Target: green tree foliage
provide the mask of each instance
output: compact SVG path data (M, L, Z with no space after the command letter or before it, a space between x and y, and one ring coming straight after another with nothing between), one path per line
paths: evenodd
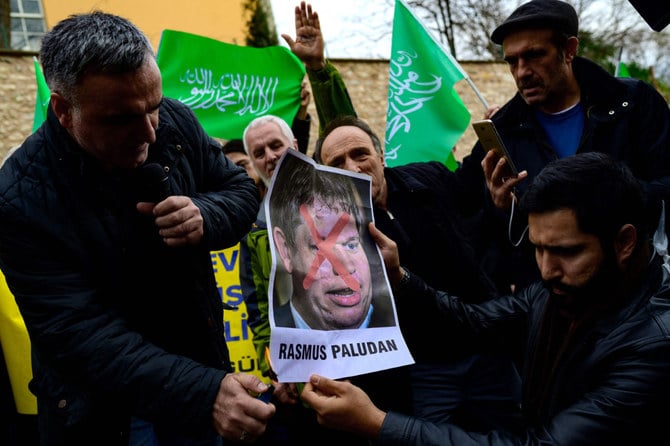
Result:
M602 37L595 36L591 31L581 30L579 37L580 41L579 48L579 54L594 61L613 74L616 72L616 68L619 62L618 55L621 49ZM653 67L645 67L635 60L621 60L626 64L630 77L642 80L655 86L658 91L663 95L666 101L670 102L670 87L667 83L660 79L654 77Z
M613 73L616 61L613 59L619 50L618 46L610 41L604 39L587 30L581 29L579 35L579 55L587 58L608 69L609 72Z
M274 27L270 25L274 22L269 19L272 15L267 13L266 7L267 3L260 0L246 0L244 4L244 11L248 14L247 27L247 32L245 38L245 42L247 46L256 47L264 47L278 45L278 39Z

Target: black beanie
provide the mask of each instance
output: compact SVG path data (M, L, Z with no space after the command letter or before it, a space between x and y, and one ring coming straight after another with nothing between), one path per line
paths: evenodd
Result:
M576 12L572 6L564 1L556 0L533 0L520 6L499 26L495 29L491 35L491 41L500 45L506 36L512 32L520 30L542 28L553 29L564 32L570 36L576 36L578 32L578 18Z

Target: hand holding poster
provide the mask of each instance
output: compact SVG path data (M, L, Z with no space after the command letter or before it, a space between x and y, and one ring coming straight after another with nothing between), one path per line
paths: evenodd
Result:
M372 221L371 180L369 176L319 165L297 151L289 150L283 156L274 174L265 204L274 266L270 278L272 286L269 291L271 332L270 349L271 362L280 382L305 382L313 372L337 379L401 366L414 363L399 329L392 295L380 252L368 233L368 223Z

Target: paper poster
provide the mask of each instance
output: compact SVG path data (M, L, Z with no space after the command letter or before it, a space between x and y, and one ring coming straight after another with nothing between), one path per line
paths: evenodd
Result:
M305 382L313 372L336 379L412 364L413 360L400 331L391 289L379 250L369 234L368 223L373 220L370 176L335 168L322 166L295 150L287 150L281 159L273 175L265 205L273 262L270 280L272 285L269 291L271 333L270 354L272 366L280 382Z

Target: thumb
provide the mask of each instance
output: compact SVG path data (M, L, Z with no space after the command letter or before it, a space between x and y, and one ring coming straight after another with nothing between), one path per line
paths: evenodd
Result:
M262 381L256 376L251 374L241 373L237 375L237 379L240 384L249 392L254 394L261 393L265 392L269 386Z
M137 202L136 207L137 211L144 215L148 215L149 216L153 215L153 210L156 204L157 203L149 202Z
M337 391L339 383L336 381L317 374L310 375L310 383L315 390L322 394L329 395L334 395L338 393Z
M286 34L281 34L281 36L286 42L292 51L295 45L295 41L292 38L292 37Z
M375 242L382 250L387 249L392 249L395 242L378 229L375 226L374 222L370 222L368 226L369 231L371 236Z

